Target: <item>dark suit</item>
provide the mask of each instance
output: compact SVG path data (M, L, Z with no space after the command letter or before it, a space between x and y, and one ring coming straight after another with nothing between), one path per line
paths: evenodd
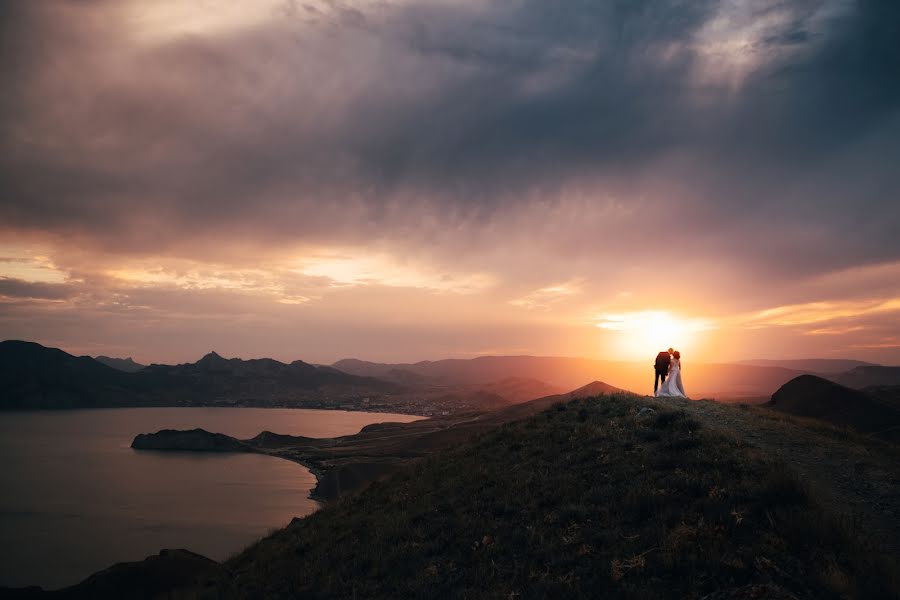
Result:
M654 392L655 394L658 389L659 384L664 383L668 373L669 366L671 361L671 357L667 351L663 351L658 354L655 361L655 371Z

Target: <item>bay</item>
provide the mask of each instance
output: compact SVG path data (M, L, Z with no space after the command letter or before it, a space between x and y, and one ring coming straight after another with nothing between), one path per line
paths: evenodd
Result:
M138 433L199 427L239 438L250 438L262 431L311 437L332 437L356 433L366 424L390 421L409 422L420 418L412 415L296 409L211 408L138 408L0 413L0 464L4 468L0 493L0 546L5 552L0 564L0 586L40 585L48 590L70 585L116 562L140 560L165 548L185 548L221 561L294 518L311 514L318 504L307 497L317 481L309 471L297 463L263 455L150 452L131 450L130 443Z

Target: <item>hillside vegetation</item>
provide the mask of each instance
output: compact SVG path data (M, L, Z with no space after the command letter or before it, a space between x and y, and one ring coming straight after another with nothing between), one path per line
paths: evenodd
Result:
M897 598L897 569L891 558L867 548L863 539L820 509L815 497L784 466L741 440L706 429L687 412L650 399L620 394L555 404L541 413L502 426L453 451L432 456L271 535L222 565L221 573L199 583L187 597L435 598L440 597L488 598L589 597L656 598Z

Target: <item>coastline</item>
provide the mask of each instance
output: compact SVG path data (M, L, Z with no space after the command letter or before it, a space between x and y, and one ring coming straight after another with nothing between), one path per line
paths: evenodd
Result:
M427 418L409 422L384 422L365 425L355 434L330 438L314 438L276 434L266 431L245 440L201 430L161 430L153 434L138 434L131 444L139 450L211 452L241 452L263 454L292 461L309 470L316 479L316 486L311 489L307 497L322 508L343 495L355 493L373 481L389 476L412 462L455 446L506 423L532 415L554 404L577 397L591 395L588 385L583 390L564 395L550 396L489 412L473 412ZM105 570L99 571L74 586L45 591L35 587L30 588L37 598L45 593L56 594L63 590L74 593L80 593L109 578L112 572L128 572L140 577L162 564L185 564L197 557L194 553L180 550L165 550L138 562L117 563ZM197 569L217 571L221 564L208 560ZM22 593L26 588L0 588L0 595ZM283 527L289 527L305 517L295 517ZM162 585L166 576L153 578ZM153 443L135 444L139 438Z
M322 508L332 497L327 475L317 463L280 453L269 444L267 448L242 446L241 450L292 460L304 469L249 456L163 456L145 456L131 448L136 433L164 427L182 428L196 424L211 430L224 431L236 438L249 438L266 429L289 430L322 437L357 432L373 422L406 420L419 417L346 411L315 411L288 409L261 411L252 408L239 411L192 407L182 410L133 408L94 410L10 412L0 418L4 428L4 455L14 458L9 481L18 492L5 498L3 506L11 517L4 525L6 538L19 548L16 558L5 561L0 586L41 586L47 590L62 589L117 561L142 558L165 548L187 548L220 561L275 528L285 527L294 517L303 517ZM70 493L60 502L44 492L50 482L60 481ZM184 515L191 515L193 498L216 504L211 510L202 509L185 521ZM32 495L36 498L34 513L16 513ZM144 532L142 522L154 522L149 534ZM36 543L31 531L46 538L44 543ZM63 513L79 517L67 521L56 515ZM172 501L187 503L184 511ZM106 485L116 486L111 492L103 491ZM215 495L227 495L218 502Z

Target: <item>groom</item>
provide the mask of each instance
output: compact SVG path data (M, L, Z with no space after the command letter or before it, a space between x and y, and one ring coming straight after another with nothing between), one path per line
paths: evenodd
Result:
M665 382L668 372L671 360L671 355L674 349L670 348L668 350L659 353L656 358L654 367L655 369L654 394L656 394L659 385Z

